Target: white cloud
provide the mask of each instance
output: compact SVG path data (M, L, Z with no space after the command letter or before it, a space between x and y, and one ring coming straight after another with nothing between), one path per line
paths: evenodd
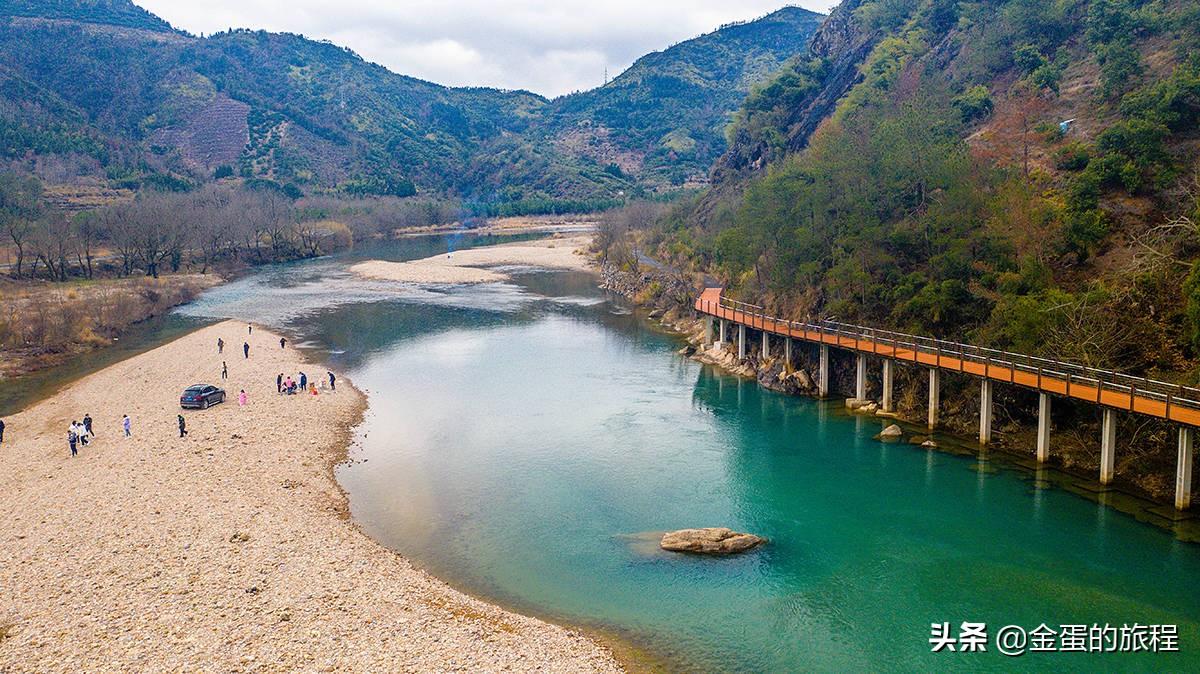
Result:
M396 72L453 86L485 86L531 90L551 97L601 85L606 67L612 77L629 66L637 57L712 30L725 23L756 18L779 8L786 0L667 0L656 2L627 0L513 0L501 3L485 0L411 0L400 4L371 0L210 0L134 0L140 5L189 32L207 34L231 28L247 28L300 33L310 38L330 40ZM799 4L815 11L828 12L832 0L808 0Z

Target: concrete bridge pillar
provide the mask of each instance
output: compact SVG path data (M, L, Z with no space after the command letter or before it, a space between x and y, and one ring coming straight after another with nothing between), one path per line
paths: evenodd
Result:
M883 359L882 382L882 408L884 412L893 412L893 370L894 362L890 359Z
M829 395L830 353L828 344L821 343L819 349L818 391L820 397L825 397Z
M712 342L714 318L711 316L705 316L705 327L704 336L702 344L706 349L710 346Z
M993 404L992 406L993 382L988 379L984 379L981 384L981 401L979 443L987 445L991 440Z
M928 413L928 426L929 430L933 430L937 427L939 419L940 397L940 371L936 368L929 368L929 390Z
M788 370L791 370L793 364L792 357L793 340L791 337L787 337L785 341L785 363Z
M1049 452L1050 424L1051 400L1048 393L1042 392L1039 397L1039 404L1036 454L1038 463L1044 463L1048 460Z
M738 324L738 359L745 359L746 355L746 326L743 324Z
M866 358L865 354L857 353L856 370L856 391L855 398L858 400L866 400Z
M1184 510L1190 507L1191 494L1193 447L1194 429L1190 427L1182 427L1179 429L1178 444L1176 486L1175 508L1179 510Z
M1115 411L1106 407L1103 411L1100 468L1100 483L1106 485L1112 482L1114 473L1115 455L1116 425Z
M769 333L764 330L762 333L762 340L761 357L764 361L768 359L770 351L769 338Z
M727 341L727 333L728 321L725 319L719 319L719 337L718 344L724 345Z

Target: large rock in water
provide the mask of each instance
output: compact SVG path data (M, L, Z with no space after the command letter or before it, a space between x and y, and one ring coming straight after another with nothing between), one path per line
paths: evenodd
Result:
M660 546L663 550L709 554L736 554L753 548L766 542L766 539L751 534L735 532L727 528L701 528L697 529L685 529L666 533L661 539Z

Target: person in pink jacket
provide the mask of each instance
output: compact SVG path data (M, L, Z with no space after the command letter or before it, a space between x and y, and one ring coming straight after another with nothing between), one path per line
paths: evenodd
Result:
M244 389L242 389L239 394L238 397L239 406L244 407L247 401L247 395Z

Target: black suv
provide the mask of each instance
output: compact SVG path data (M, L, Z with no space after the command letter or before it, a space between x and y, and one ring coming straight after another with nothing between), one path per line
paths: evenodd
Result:
M191 408L206 409L212 405L224 402L226 395L224 390L212 385L198 384L186 388L180 398L180 404L182 408Z

